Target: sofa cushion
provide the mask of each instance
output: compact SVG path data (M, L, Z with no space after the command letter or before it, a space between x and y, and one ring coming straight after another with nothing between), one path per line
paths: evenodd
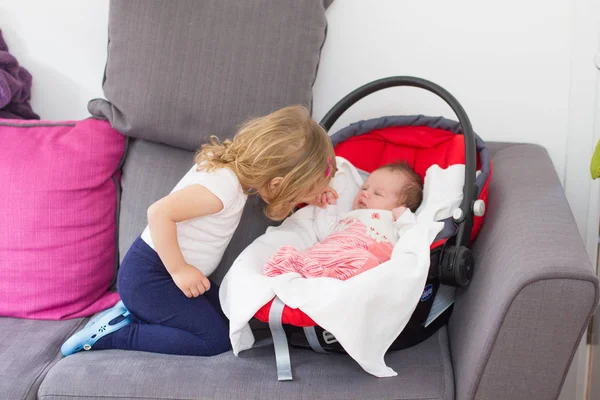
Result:
M439 332L426 341L412 348L387 354L386 361L399 375L389 378L377 378L364 372L349 356L336 354L324 355L308 350L292 350L291 355L294 381L278 382L273 347L269 345L242 352L237 358L230 352L215 357L200 357L176 356L116 350L89 352L68 357L60 361L50 370L39 391L39 396L45 400L70 399L97 399L100 395L104 400L137 398L152 399L194 399L198 398L215 399L346 399L454 399L453 375L449 354L446 328L442 328Z
M113 305L118 301L118 294L107 291L115 273L116 259L115 243L118 196L118 173L125 146L125 138L104 121L88 119L75 122L61 122L9 120L0 120L0 183L3 189L0 198L0 302L0 316L54 320L87 316Z
M164 143L194 151L208 136L231 137L237 125L249 117L263 115L289 104L311 105L312 91L326 28L324 0L246 0L182 0L175 2L167 0L140 0L110 1L108 55L103 86L106 100L98 99L90 101L88 108L92 115L108 118L115 128L126 135Z
M141 233L147 224L147 208L155 201L169 193L175 185L193 164L193 152L151 142L144 140L139 139L130 141L127 156L127 161L124 166L122 180L122 196L119 228L119 252L122 260L131 244ZM239 253L257 237L263 233L269 225L275 224L264 216L264 203L256 196L250 196L247 202L242 219L216 271L211 275L211 279L219 283Z
M66 338L76 331L82 323L81 319L65 321L37 321L8 318L0 318L0 399L23 399L28 400L37 398L37 389L51 366L61 358L60 347Z

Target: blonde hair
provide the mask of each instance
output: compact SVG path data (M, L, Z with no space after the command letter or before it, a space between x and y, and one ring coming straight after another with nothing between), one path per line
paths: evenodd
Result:
M335 172L335 156L332 144L326 131L310 117L308 110L301 106L289 106L262 117L251 119L242 125L233 139L221 142L216 136L211 136L209 143L203 145L195 157L195 162L199 164L198 168L210 171L222 167L230 168L237 176L246 194L254 194L249 189L263 189L261 195L267 203L265 213L271 220L281 220L289 215L300 200L313 192L319 185L328 183ZM276 177L283 178L276 190L271 191L269 184Z

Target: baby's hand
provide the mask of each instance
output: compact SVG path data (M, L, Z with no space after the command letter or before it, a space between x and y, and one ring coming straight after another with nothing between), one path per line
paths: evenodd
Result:
M337 203L339 196L335 189L328 187L319 195L317 195L314 201L309 203L309 204L317 206L323 208L327 205L332 205Z
M210 282L204 274L192 265L186 264L174 271L171 275L174 282L177 286L184 294L187 298L197 297L205 293L210 287Z
M402 206L395 208L392 210L393 220L395 221L399 219L407 209L405 206Z

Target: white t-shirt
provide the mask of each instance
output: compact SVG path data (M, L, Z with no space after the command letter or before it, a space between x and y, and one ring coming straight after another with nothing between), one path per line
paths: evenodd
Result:
M194 184L202 185L221 200L224 208L218 213L199 217L177 223L177 230L178 242L185 260L189 264L199 269L204 275L209 276L217 267L239 223L247 198L237 177L233 171L228 168L219 168L211 172L207 172L203 170L197 171L197 163L187 172L171 192L172 193ZM148 225L140 236L151 248L155 249Z

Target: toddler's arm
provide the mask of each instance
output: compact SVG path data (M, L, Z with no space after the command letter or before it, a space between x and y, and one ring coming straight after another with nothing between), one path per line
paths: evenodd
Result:
M338 223L339 215L338 207L335 203L334 205L330 205L323 209L321 208L315 208L315 228L318 242L323 241L327 237L334 231Z
M342 175L344 171L338 170L330 185L321 196L320 201L321 205L317 204L320 207L316 207L315 212L315 228L317 235L317 240L322 241L334 231L339 219L339 211L337 203L339 196L345 189L345 184L344 179L335 179Z
M188 264L185 260L178 243L176 223L186 220L206 215L214 214L221 211L224 207L222 201L215 195L203 186L194 184L172 193L152 204L148 209L148 223L151 237L158 255L175 282L186 296L195 297L205 292L210 286L208 279L196 268Z

